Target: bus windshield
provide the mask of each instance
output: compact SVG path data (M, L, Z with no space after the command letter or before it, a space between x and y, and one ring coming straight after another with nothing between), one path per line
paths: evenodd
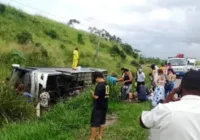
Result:
M171 63L172 66L186 66L187 64L187 60L185 59L171 59L170 58L169 63Z

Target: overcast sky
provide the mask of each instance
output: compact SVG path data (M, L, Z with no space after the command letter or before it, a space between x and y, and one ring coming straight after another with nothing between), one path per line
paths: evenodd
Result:
M78 19L82 24L76 27L85 30L90 26L94 26L100 29L103 28L107 30L111 33L121 37L123 41L129 43L135 48L141 50L145 56L149 56L165 58L169 56L173 56L179 53L184 53L186 56L200 58L200 0L122 0L52 0L0 0L0 2L8 4L32 14L39 14L53 19L59 21L67 23L68 20L72 18Z

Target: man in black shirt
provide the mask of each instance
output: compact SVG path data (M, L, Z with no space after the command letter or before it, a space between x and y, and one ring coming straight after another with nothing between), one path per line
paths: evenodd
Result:
M103 74L98 72L98 73L95 74L94 78L97 84L95 90L95 92L92 92L92 96L94 101L93 102L93 107L91 119L91 133L90 140L94 140L94 139L96 135L96 128L99 128L99 136L98 134L99 139L102 139L104 127L104 125L106 121L106 115L108 107L109 89L109 87L105 81Z

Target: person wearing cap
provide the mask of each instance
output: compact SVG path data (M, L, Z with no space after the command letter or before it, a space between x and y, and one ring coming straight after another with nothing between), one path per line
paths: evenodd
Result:
M73 58L72 69L75 70L77 69L78 62L79 58L78 47L76 47L73 52Z
M96 128L99 128L99 132L98 137L100 139L102 139L103 136L104 126L106 122L106 116L108 108L109 91L109 87L106 82L104 78L104 77L103 73L99 72L96 72L94 76L94 80L95 80L97 84L94 93L93 91L91 92L93 100L93 106L91 118L91 129L90 140L94 140L96 136Z
M143 69L139 68L137 74L137 93L140 85L144 85L145 81L145 73L141 70Z
M199 140L200 138L200 85L199 87L200 79L200 71L192 71L194 70L187 72L183 77L183 78L179 87L174 89L173 90L168 96L166 100L165 100L163 104L160 104L150 111L143 111L140 118L140 124L143 128L148 129L155 129L159 132L158 134L159 140ZM174 96L176 93L180 93L182 95L180 99L175 99Z

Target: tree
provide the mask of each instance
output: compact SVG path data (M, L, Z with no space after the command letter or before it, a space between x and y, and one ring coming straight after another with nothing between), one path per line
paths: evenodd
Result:
M133 56L132 54L133 58L137 59L139 55L138 54L137 52L133 52Z
M6 6L2 4L0 4L0 14L5 12L6 10Z
M140 50L136 49L134 49L134 51L140 53L138 52L142 52Z
M121 44L122 43L122 39L118 37L117 36L116 40L118 44Z
M114 36L111 36L111 40L116 41L117 41L117 39L116 35L112 35Z
M97 31L96 27L89 27L88 30L89 30L91 34L93 34Z
M96 56L95 54L97 60L98 58L99 52L99 48L101 40L103 34L105 34L105 30L103 29L99 30L96 30L95 35L96 33L99 37L96 49Z
M95 27L89 27L88 29L92 35L96 36L97 43L96 50L96 54L95 55L97 60L98 58L99 52L99 48L101 40L101 39L104 35L105 38L106 34L106 30L104 29L102 29L100 30Z
M69 25L67 26L73 26L75 24L80 24L80 21L79 21L75 19L70 19L67 24Z
M126 43L125 44L121 44L121 46L126 53L130 55L132 55L134 51L133 50L132 46Z

